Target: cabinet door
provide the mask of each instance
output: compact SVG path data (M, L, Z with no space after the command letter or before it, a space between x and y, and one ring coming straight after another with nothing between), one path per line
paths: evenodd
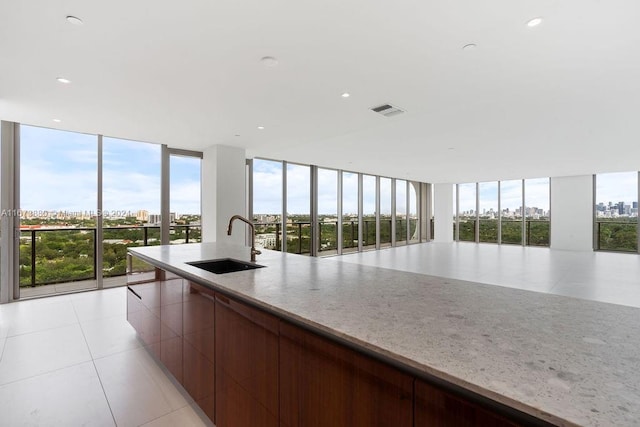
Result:
M160 282L152 282L148 283L133 285L129 285L127 295L127 319L137 332L138 336L145 347L153 353L156 357L160 358L161 323L160 320Z
M215 422L214 411L215 399L215 360L214 329L215 313L214 292L202 286L193 283L187 282L183 300L183 386L194 400L211 420Z
M183 321L182 308L183 280L179 278L160 281L160 317L161 323L160 360L164 365L181 384L183 380Z
M281 426L292 427L337 426L354 427L389 426L400 427L413 425L412 411L413 401L413 378L391 367L363 355L355 351L285 322L280 322L280 394Z
M215 321L216 387L215 391L216 411L215 423L219 427L257 427L278 425L278 320L273 316L218 294L216 294Z
M416 380L415 387L415 427L446 427L450 426L463 427L473 427L477 426L490 427L514 427L520 425L473 403L420 380Z

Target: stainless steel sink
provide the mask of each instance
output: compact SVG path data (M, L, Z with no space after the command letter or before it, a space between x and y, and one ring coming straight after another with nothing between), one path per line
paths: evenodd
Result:
M223 258L223 259L189 262L187 264L197 267L216 274L222 274L234 272L250 270L264 267L264 266L249 262L236 260L229 258Z

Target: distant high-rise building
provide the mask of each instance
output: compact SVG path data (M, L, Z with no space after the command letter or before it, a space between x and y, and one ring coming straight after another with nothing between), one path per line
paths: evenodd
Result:
M144 222L148 222L149 220L149 212L146 210L138 210L136 216L136 220Z
M159 224L161 221L161 215L157 214L150 214L149 217L149 221L147 221L151 224Z
M639 202L636 201L632 202L632 207L633 209L637 209L638 207L638 203Z
M617 207L618 213L619 215L623 215L624 213L624 202L622 201L620 202L618 202Z

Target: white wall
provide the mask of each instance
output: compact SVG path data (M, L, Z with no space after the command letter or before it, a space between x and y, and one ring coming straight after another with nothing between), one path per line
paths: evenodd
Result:
M587 251L593 250L593 178L592 175L561 177L550 178L551 202L551 240L550 245L552 249Z
M202 241L206 242L215 241L231 242L241 244L245 244L245 237L246 227L238 223L234 224L233 236L227 236L227 230L229 219L236 214L246 216L246 157L244 149L220 145L215 145L204 150L202 164L202 222L203 232Z
M453 184L434 184L434 242L453 242L453 188Z

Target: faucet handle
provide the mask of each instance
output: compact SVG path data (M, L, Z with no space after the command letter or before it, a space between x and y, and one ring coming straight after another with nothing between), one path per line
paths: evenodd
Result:
M260 255L261 253L261 251L256 249L255 248L252 252L257 255Z

